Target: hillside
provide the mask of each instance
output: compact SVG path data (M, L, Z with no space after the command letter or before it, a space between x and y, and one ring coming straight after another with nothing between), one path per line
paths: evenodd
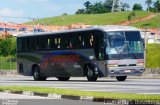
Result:
M157 14L154 18L144 21L133 24L131 24L132 26L139 27L144 27L151 28L155 28L159 27L160 29L160 14Z
M100 25L115 24L123 22L128 20L128 15L132 12L126 11L125 12L113 13L97 14L88 14L72 15L66 15L54 17L45 18L41 19L35 21L35 24L40 23L42 23L50 25L67 25L77 23L82 23L92 25ZM136 15L135 19L137 18L141 18L147 16L151 14L150 12L136 11ZM31 24L31 22L29 22L27 23Z

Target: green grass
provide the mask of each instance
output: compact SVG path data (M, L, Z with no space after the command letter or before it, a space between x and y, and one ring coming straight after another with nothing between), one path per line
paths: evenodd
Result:
M13 56L9 57L10 56L6 57L0 57L0 70L16 70L16 57L11 57Z
M91 25L103 25L112 24L116 24L120 22L127 21L128 19L128 15L132 12L126 11L125 12L113 13L97 14L86 14L72 15L68 15L62 16L52 17L40 19L36 21L35 20L35 24L40 23L42 23L50 25L67 25L77 23L83 23ZM135 11L136 15L135 19L136 18L141 18L150 14L151 14L151 12L137 11ZM28 23L32 24L32 22L30 22Z
M133 26L138 27L142 27L145 28L143 27L151 28L155 28L159 27L160 29L160 14L157 14L157 16L151 19L144 21L133 24L130 24Z
M160 49L160 44L148 44L147 47L147 53L146 66L148 68L160 68L160 53L159 55Z
M93 96L99 98L117 99L121 99L134 100L140 100L138 99L145 100L160 100L160 95L148 95L136 94L122 93L106 92L101 92L85 91L74 90L60 89L52 88L36 87L30 87L14 86L0 86L0 90L2 91L6 90L17 91L29 91L43 93L52 93L59 94L68 95L83 96Z

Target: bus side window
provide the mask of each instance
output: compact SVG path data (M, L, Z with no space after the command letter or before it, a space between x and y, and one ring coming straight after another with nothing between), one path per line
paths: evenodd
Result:
M58 38L55 37L54 41L54 45L55 47L53 48L57 48L58 44Z
M50 48L53 49L55 48L55 38L54 37L50 37Z
M73 34L70 36L70 47L75 48L73 49L78 49L82 47L82 40L81 33L79 32L75 33L71 33Z
M94 42L93 34L90 32L84 32L83 35L83 39L82 37L83 41L83 46L87 48L89 48L93 47L93 40Z
M35 37L31 37L29 38L30 50L35 51L37 48L37 38Z
M62 45L60 36L58 39L57 37L57 48L60 49Z
M78 45L80 48L83 44L82 45L83 41L82 43L82 38L80 34L78 37Z
M26 38L26 45L27 49L25 50L29 51L30 49L30 43L29 38Z
M81 48L86 47L86 40L84 35L83 34L85 33L82 33L81 38L81 47L83 47Z
M82 33L80 33L76 36L78 37L77 40L77 47L80 48L84 46L84 40L82 38Z
M69 48L74 48L73 43L72 37L71 39L70 37L69 44Z
M61 47L62 49L66 49L70 48L70 39L69 34L63 34L65 35L61 37Z
M27 47L26 38L22 38L22 51L27 51Z
M38 38L37 36L38 44L37 42L38 48L38 50L42 49L46 49L47 47L47 42L48 38L46 36L44 37L39 36Z
M47 48L50 49L51 47L51 38L49 36L47 39Z
M90 45L90 47L93 47L94 39L92 33L90 36L90 41L89 39Z
M57 49L57 48L60 49L62 47L61 38L56 36L57 37L53 37L51 42L52 42L51 46L52 44L52 48Z
M22 38L17 38L17 50L19 51L23 51L22 47L23 45Z

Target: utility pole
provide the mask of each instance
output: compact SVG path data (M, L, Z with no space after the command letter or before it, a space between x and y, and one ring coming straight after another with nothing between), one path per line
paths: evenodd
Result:
M34 27L35 29L34 24L35 18L28 17L29 20L32 20L32 24L33 30L32 30L34 33Z
M147 42L148 38L147 33L148 35L147 27L145 27L145 31L144 40L145 45L144 48L144 67L146 67L146 62L147 58L146 60L147 56L146 58L147 53L146 55L147 51Z

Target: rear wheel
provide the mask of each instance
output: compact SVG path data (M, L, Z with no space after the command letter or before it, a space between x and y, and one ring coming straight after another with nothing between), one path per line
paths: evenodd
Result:
M119 81L125 81L127 77L128 76L118 76L115 78Z
M33 76L35 81L45 81L46 79L47 78L40 75L39 67L38 66L34 66L33 69Z
M71 77L57 77L59 81L68 81L70 78Z
M94 71L88 64L86 67L87 73L87 77L88 81L96 81L98 77L96 76L95 75Z

